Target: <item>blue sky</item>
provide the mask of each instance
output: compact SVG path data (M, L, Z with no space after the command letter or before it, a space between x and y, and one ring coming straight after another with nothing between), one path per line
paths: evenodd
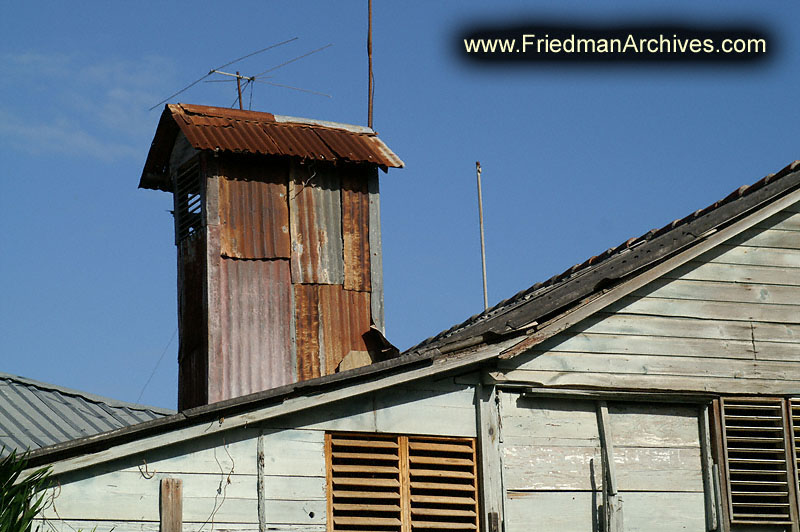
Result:
M474 166L477 159L482 166L490 305L628 239L701 208L799 158L797 92L800 80L800 38L796 26L800 4L788 1L558 2L389 2L374 0L375 130L408 165L382 177L382 214L387 337L404 349L482 310L481 277ZM0 159L3 163L0 205L3 258L0 268L0 370L128 401L175 408L177 391L176 286L169 194L135 188L161 111L146 109L215 67L255 50L296 36L298 40L231 66L251 75L332 42L332 47L274 71L270 81L331 94L329 98L261 84L253 89L253 110L358 124L366 123L366 0L357 2L81 2L30 2L5 5L0 23ZM468 62L459 51L459 29L473 24L508 24L542 19L601 24L671 20L716 27L735 23L769 29L768 59L755 64L631 65L487 65ZM231 83L200 83L172 101L230 107L236 92Z

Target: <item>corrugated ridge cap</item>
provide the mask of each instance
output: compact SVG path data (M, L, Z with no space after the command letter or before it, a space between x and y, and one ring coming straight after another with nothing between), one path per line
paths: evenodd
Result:
M164 408L144 405L126 402L73 389L53 384L47 383L2 372L0 372L0 380L4 380L18 383L26 386L35 387L44 390L51 391L55 391L65 395L82 398L90 402L98 404L103 404L115 408L126 408L131 410L144 411L148 411L165 416L174 415L176 411Z
M470 317L464 321L421 342L405 351L407 353L422 351L447 344L457 333L460 337L452 341L462 340L470 328L489 321L544 295L563 284L593 270L602 265L608 260L647 242L677 229L738 199L748 196L769 184L773 183L800 169L800 160L795 160L776 173L769 174L752 185L741 186L723 198L706 207L674 221L658 229L653 229L638 237L630 238L622 243L569 268L561 273L521 291L486 310Z

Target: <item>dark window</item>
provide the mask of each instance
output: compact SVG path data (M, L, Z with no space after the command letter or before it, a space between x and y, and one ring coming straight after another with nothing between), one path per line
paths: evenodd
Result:
M198 233L202 227L202 186L198 164L196 160L181 168L175 177L174 198L174 206L176 237L176 244L189 237Z

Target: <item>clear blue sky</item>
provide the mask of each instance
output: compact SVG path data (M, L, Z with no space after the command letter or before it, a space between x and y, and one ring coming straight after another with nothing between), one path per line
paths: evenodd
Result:
M403 349L482 310L474 164L480 159L483 170L490 305L619 243L696 210L798 158L800 62L799 2L786 0L562 2L374 2L375 129L408 166L382 177L382 211L387 338ZM135 402L176 328L176 269L169 194L135 188L161 111L146 109L216 66L255 50L297 36L297 41L234 65L246 74L256 73L329 43L334 46L275 71L271 81L331 94L327 98L261 84L255 87L251 106L256 110L358 124L366 123L366 2L7 2L0 23L0 127L2 258L0 265L0 371ZM542 18L608 24L675 19L699 25L756 24L770 31L769 60L757 64L601 66L475 65L458 53L460 27L480 22L501 24ZM173 339L140 402L175 408L177 342ZM230 107L236 97L231 83L198 84L173 101Z

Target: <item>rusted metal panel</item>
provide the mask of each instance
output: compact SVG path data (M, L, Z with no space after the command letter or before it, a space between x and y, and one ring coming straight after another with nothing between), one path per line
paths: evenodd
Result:
M364 341L363 336L370 328L370 293L345 290L339 285L323 285L318 287L319 291L319 313L321 317L322 340L321 345L324 352L325 374L335 373L343 358L352 351L367 352L368 348Z
M376 168L372 168L368 177L369 211L369 239L370 261L371 299L372 323L385 335L384 297L382 271L382 244L380 218L380 202L378 172Z
M341 194L342 208L342 227L344 267L344 288L348 290L369 291L370 287L369 205L368 182L365 168L347 166L342 168L341 176L342 184Z
M206 385L208 374L206 351L207 331L205 312L205 281L206 241L203 235L197 234L178 243L178 277L179 373L179 389L178 406L180 410L207 403Z
M402 167L403 163L377 136L371 129L347 125L288 117L280 117L268 113L183 104L166 106L154 138L140 181L139 187L169 191L169 157L178 132L182 132L193 149L202 150L288 156L329 162L342 161L374 164L383 167Z
M246 259L290 258L289 218L287 196L288 188L288 162L279 160L266 164L251 157L226 157L221 164L221 171L224 176L218 179L219 189L220 253L226 257Z
M298 380L304 380L336 372L341 361L352 351L367 353L369 350L363 338L370 328L370 293L345 290L341 285L299 285L294 285L295 317L297 332L297 370Z
M292 377L289 334L291 309L289 260L244 260L219 258L219 327L217 331L220 340L214 342L215 349L209 352L209 402L214 402L288 384Z
M307 165L292 163L290 171L289 198L290 231L291 235L291 266L293 283L320 284L343 284L344 278L340 183L339 175L330 164L311 164Z
M319 286L297 284L293 286L294 300L294 317L296 334L295 338L296 348L297 380L302 381L321 376L324 372L324 367L320 365L323 361L320 356L321 349L319 303Z

